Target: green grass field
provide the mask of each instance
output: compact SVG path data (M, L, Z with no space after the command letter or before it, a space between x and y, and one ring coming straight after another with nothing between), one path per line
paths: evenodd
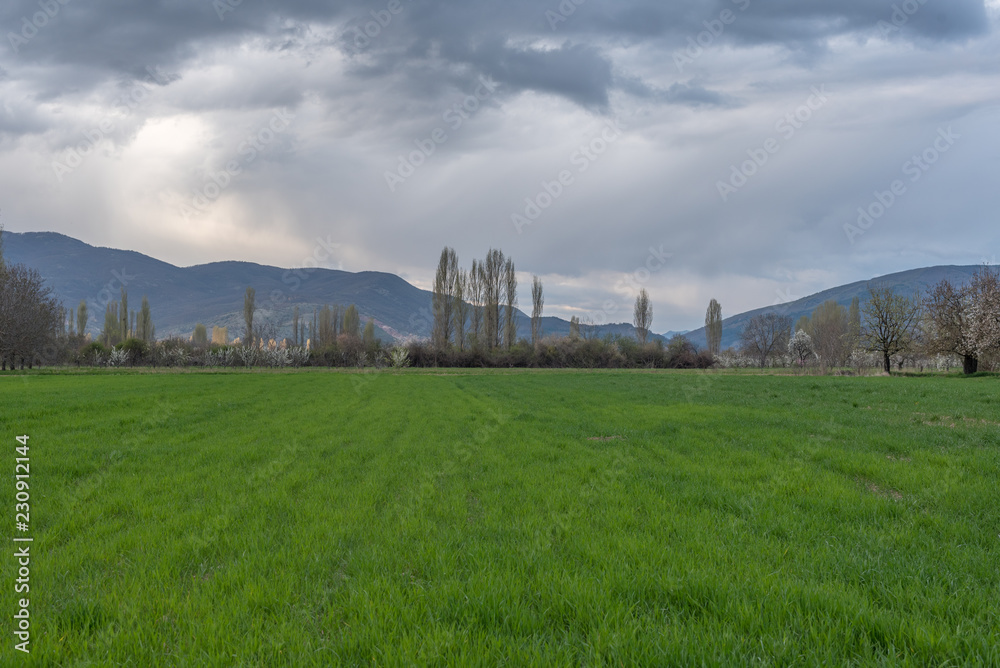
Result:
M301 666L312 665L1000 665L1000 380L995 377L844 378L732 374L557 371L350 373L321 370L283 373L87 373L0 375L0 430L4 448L7 555L2 560L3 665L191 665ZM30 434L31 546L31 657L15 651L14 479L15 435Z

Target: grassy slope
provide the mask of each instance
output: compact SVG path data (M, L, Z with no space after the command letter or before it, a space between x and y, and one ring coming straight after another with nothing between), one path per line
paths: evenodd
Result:
M45 663L295 665L345 663L678 664L793 664L825 662L1000 663L998 529L1000 525L998 391L996 378L833 378L569 371L545 372L361 375L331 372L60 375L0 378L0 431L13 469L14 434L31 434L34 658ZM14 562L2 559L2 615L12 623ZM0 648L0 664L14 653L9 635ZM13 509L13 485L5 483L0 498Z

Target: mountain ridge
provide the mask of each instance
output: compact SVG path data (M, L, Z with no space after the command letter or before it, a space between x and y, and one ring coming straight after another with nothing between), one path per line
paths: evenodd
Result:
M158 337L189 336L197 323L228 327L232 337L241 332L243 298L247 285L255 287L259 317L277 324L279 336L290 336L293 308L298 305L304 322L312 322L312 311L326 304L356 304L363 319L374 319L379 337L386 341L430 338L432 323L431 292L416 287L393 273L374 271L348 272L334 268L284 268L241 260L225 260L180 267L135 251L95 246L58 232L3 232L3 242L8 261L35 267L67 308L75 308L82 298L88 303L89 334L99 334L105 305L118 299L124 285L137 308L143 294L149 297ZM763 307L723 318L722 349L737 345L742 328L752 316L773 311L795 319L810 314L821 302L832 299L847 307L854 296L864 297L869 282L887 284L907 295L925 291L944 278L958 284L966 283L980 266L943 265L903 271L837 286L786 303ZM583 327L586 336L635 335L635 328L628 322ZM546 315L542 320L544 336L568 336L571 323L561 318ZM663 341L675 334L683 335L698 348L706 347L704 327L684 333L650 334L650 339ZM518 310L518 336L530 338L530 317Z

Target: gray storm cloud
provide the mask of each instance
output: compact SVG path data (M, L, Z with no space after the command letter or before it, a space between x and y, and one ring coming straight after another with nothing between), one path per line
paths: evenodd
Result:
M997 189L991 184L998 153L997 3L967 0L797 2L792 0L479 2L391 0L337 2L166 1L142 3L14 0L0 7L0 165L4 221L11 230L55 229L94 243L130 247L181 264L231 258L292 265L308 254L309 239L330 233L343 241L345 268L391 270L426 286L441 245L455 246L465 264L491 246L505 248L523 270L548 277L550 302L558 315L615 298L607 277L629 274L663 243L673 258L648 279L660 330L696 327L709 297L718 297L729 312L772 302L775 291L805 292L920 264L975 262L996 252ZM863 208L905 174L902 167L948 126L961 135L862 236L844 234ZM247 159L246 141L282 111L292 114L288 127ZM601 129L613 118L623 129L620 139L601 146ZM536 219L520 231L511 221L541 200ZM809 92L820 85L829 95L822 107L808 108ZM405 163L407 177L391 190L385 180ZM484 76L498 84L489 95L474 96ZM572 176L554 197L552 186L565 171ZM219 185L227 165L238 167ZM720 182L734 189L720 198Z

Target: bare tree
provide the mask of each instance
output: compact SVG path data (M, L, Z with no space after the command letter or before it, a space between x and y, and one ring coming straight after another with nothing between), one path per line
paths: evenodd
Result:
M256 310L255 299L255 289L251 287L247 287L245 294L243 314L244 320L244 330L243 347L250 346L256 347L256 332L254 328L254 319Z
M0 258L0 368L6 369L8 362L12 369L19 360L21 368L32 366L47 345L51 344L60 328L60 316L59 305L37 271L21 265L7 265Z
M722 326L722 318L721 305L714 297L710 302L706 314L705 325L706 339L708 350L714 357L719 354L721 348Z
M581 332L580 321L579 317L575 315L571 317L570 324L570 330L569 337L573 340L577 340L581 338Z
M509 257L504 264L503 279L504 313L504 347L509 350L516 342L517 334L517 315L516 311L517 301L517 281L514 262Z
M891 373L891 363L893 357L909 350L914 345L920 318L920 297L911 298L896 294L892 287L869 284L869 297L861 307L862 319L862 340L868 351L881 354L883 362L883 370L887 373Z
M845 363L852 349L848 346L849 324L848 311L834 300L827 300L821 304L814 310L810 319L810 329L809 333L812 339L813 350L820 359L823 365L829 367L841 366Z
M535 274L532 283L532 304L533 306L531 320L531 333L533 345L536 345L541 338L541 321L544 303L543 288L540 278Z
M445 247L442 251L436 273L432 295L432 307L433 317L432 340L435 346L439 348L447 347L452 337L454 296L455 284L457 269L457 257L453 248Z
M468 277L468 301L471 307L470 320L471 336L473 345L478 346L483 332L483 317L484 313L483 298L484 280L482 264L474 259Z
M769 359L775 355L787 349L790 336L791 322L790 317L772 312L753 316L745 326L741 334L741 347L744 353L754 358L762 369L766 366Z
M458 269L455 277L453 295L454 303L452 309L453 324L452 328L454 333L455 342L460 350L464 350L466 334L466 325L469 313L469 306L466 300L466 293L468 289L468 275L464 269Z
M634 310L634 324L639 342L645 345L652 321L652 308L648 294L645 288L642 288L636 299Z
M502 318L501 305L503 289L503 277L505 262L503 252L490 248L482 265L483 275L484 316L483 320L484 336L487 348L492 349L500 345L502 332Z

